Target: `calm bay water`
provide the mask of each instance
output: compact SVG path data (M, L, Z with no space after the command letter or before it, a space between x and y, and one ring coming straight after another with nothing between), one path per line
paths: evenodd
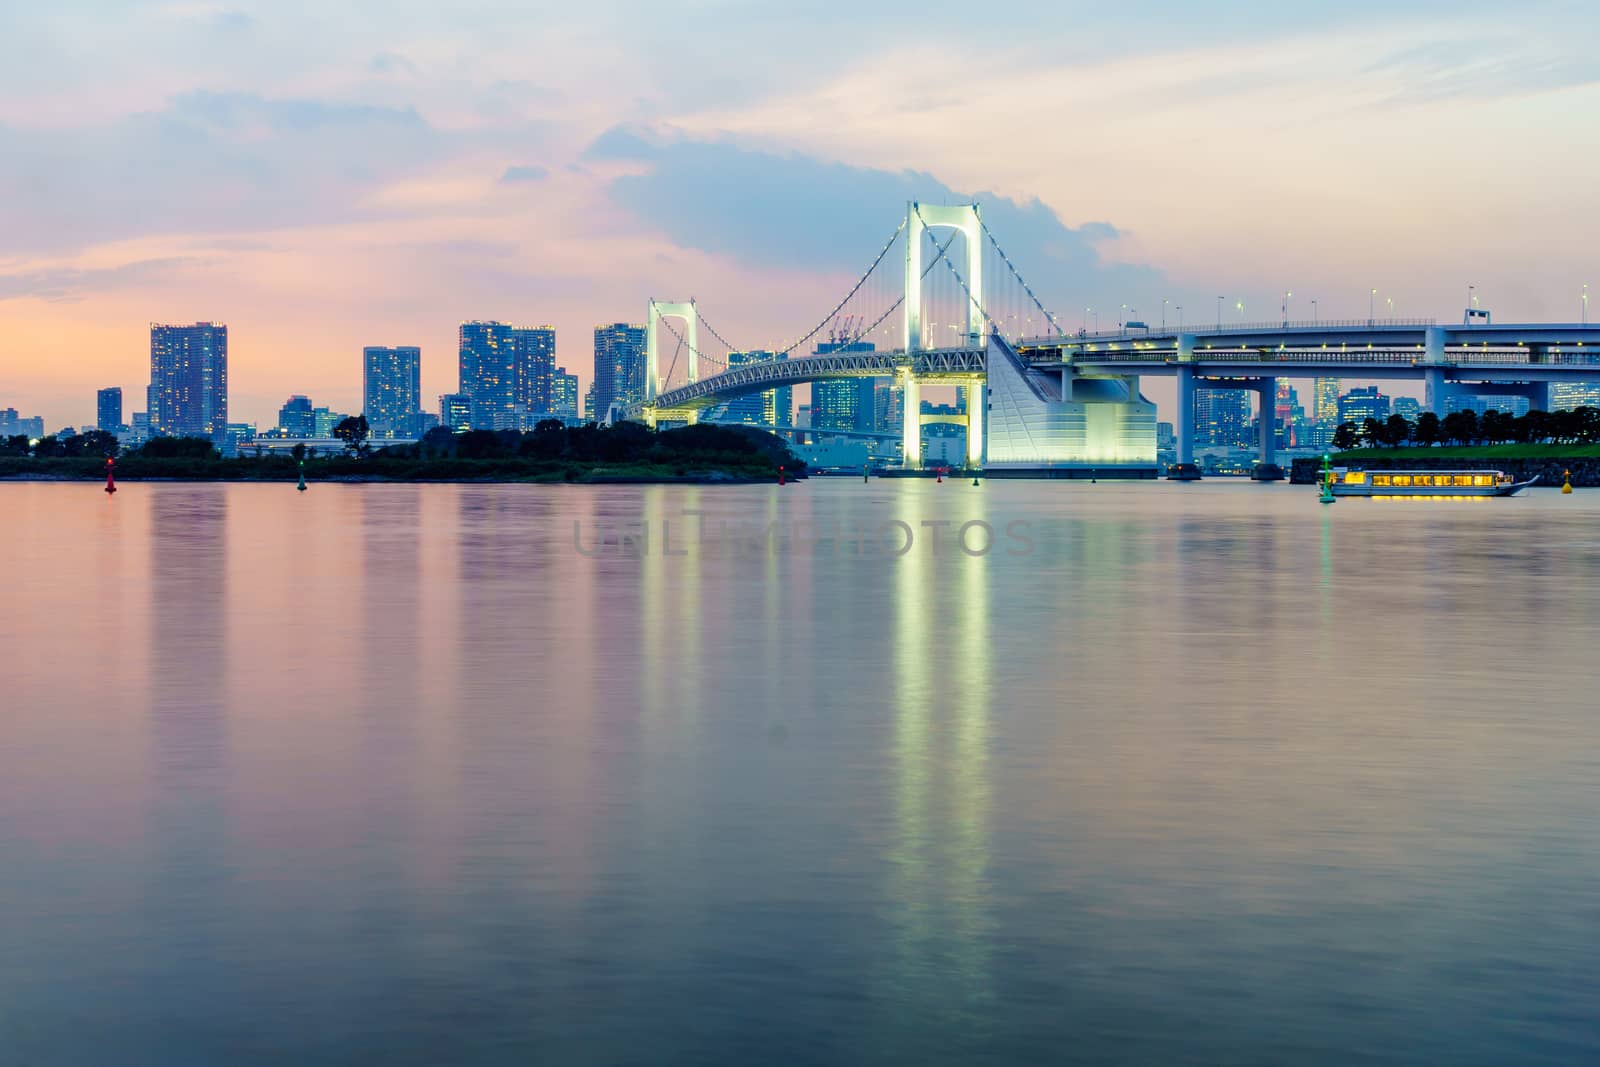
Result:
M812 481L799 487L633 487L127 485L110 501L92 485L0 484L0 1062L28 1064L1314 1062L1567 1063L1600 1057L1600 652L1600 492L1471 503L1318 503L1307 487ZM801 543L749 544L768 521L802 532Z

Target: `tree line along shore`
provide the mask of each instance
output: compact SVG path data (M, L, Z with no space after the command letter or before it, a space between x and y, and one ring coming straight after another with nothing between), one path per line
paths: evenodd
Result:
M742 482L774 480L781 467L786 478L803 477L805 466L776 435L756 427L696 425L654 432L639 424L567 426L557 420L543 421L528 432L434 429L414 444L385 446L368 438L365 420L358 416L341 423L334 433L346 446L335 454L314 454L301 445L290 452L253 452L248 444L238 457L223 457L207 438L157 437L136 448L120 450L115 436L99 431L32 441L21 436L0 440L0 479L104 479L110 457L118 479L141 480L295 481L303 471L307 479L341 481Z

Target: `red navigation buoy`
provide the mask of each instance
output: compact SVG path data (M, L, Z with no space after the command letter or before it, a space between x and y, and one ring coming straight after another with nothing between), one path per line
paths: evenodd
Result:
M785 485L785 468L781 464L778 470L778 483L780 486Z
M114 458L108 457L106 463L106 467L107 479L104 491L108 494L114 494L117 490L114 480Z
M942 483L942 479L943 467L935 467L936 475L936 483Z

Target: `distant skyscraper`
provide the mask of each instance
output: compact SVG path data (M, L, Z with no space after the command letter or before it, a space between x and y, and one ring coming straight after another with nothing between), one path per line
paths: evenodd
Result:
M549 416L554 410L556 333L552 326L514 328L512 332L515 389L514 406L520 418L521 428L530 429L539 419Z
M97 396L97 429L114 434L118 432L123 422L123 406L122 389L118 387L99 389Z
M563 366L555 369L552 378L551 415L562 418L577 418L579 414L579 395L577 375L568 373Z
M1197 444L1234 447L1243 447L1249 445L1250 395L1248 390L1197 388L1195 392L1195 436Z
M1304 422L1304 411L1298 401L1297 391L1289 384L1288 380L1279 378L1277 382L1273 404L1274 421L1277 445L1281 447L1296 447L1310 443L1299 438Z
M643 325L616 323L596 327L594 333L594 372L591 417L598 421L604 420L614 401L637 402L643 400L646 368L646 331Z
M1390 397L1380 392L1376 386L1354 388L1342 396L1339 401L1339 423L1350 422L1360 428L1366 418L1372 418L1381 422L1387 419L1390 413Z
M712 408L704 418L708 421L741 423L756 426L775 426L776 402L775 389L743 395L721 403ZM776 357L770 351L749 351L745 352L730 352L728 356L728 368L771 361Z
M1318 447L1326 447L1330 445L1333 434L1339 422L1338 407L1340 379L1328 377L1319 377L1314 380L1313 418L1315 425L1315 437L1313 443Z
M1529 408L1529 401L1526 397L1472 394L1457 394L1446 397L1444 415L1458 411L1470 410L1480 416L1490 409L1514 416L1524 415Z
M1413 421L1421 414L1421 403L1417 398L1401 396L1393 398L1392 405L1392 414L1399 414Z
M1570 410L1582 407L1600 408L1600 385L1572 383L1553 383L1550 390L1550 401L1552 410Z
M153 432L158 435L204 437L221 445L228 421L227 326L219 324L199 323L187 326L151 324L151 354L150 417Z
M414 433L421 408L420 377L420 348L412 346L392 347L370 346L363 349L364 393L363 413L368 421L371 435L376 438L408 437Z
M307 396L294 395L280 409L278 423L280 432L286 437L305 438L315 436L315 421L313 404Z
M472 428L472 407L470 399L463 393L441 395L440 400L439 424L458 432Z
M516 429L516 398L517 388L513 329L505 323L473 321L461 324L459 331L459 368L460 394L466 396L471 406L470 427L486 429Z
M811 412L813 427L820 430L828 429L856 431L871 431L875 428L877 414L876 391L879 380L874 377L813 382ZM856 341L852 342L829 342L818 345L815 352L819 355L841 352L864 353L875 351L875 346L871 342Z
M333 429L348 416L344 413L336 411L326 407L318 407L313 409L313 437L332 437Z

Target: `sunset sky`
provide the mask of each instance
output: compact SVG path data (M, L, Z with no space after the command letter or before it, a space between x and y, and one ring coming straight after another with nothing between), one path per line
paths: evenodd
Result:
M1060 318L1075 325L1083 306L1186 304L1206 318L1220 293L1274 318L1285 288L1326 317L1365 317L1370 287L1401 314L1458 320L1469 283L1500 319L1578 319L1583 283L1600 283L1596 204L1600 186L1600 5L1577 3L1102 4L540 3L392 0L133 3L64 1L0 5L0 405L45 416L48 427L92 422L94 389L121 384L134 411L148 377L148 322L208 319L229 324L232 418L269 425L290 392L342 410L358 410L363 344L421 344L427 397L456 388L456 324L472 317L557 326L559 360L588 383L595 323L642 320L647 298L696 298L731 341L756 349L809 326L855 278L904 214L904 200L978 198L1007 249Z

